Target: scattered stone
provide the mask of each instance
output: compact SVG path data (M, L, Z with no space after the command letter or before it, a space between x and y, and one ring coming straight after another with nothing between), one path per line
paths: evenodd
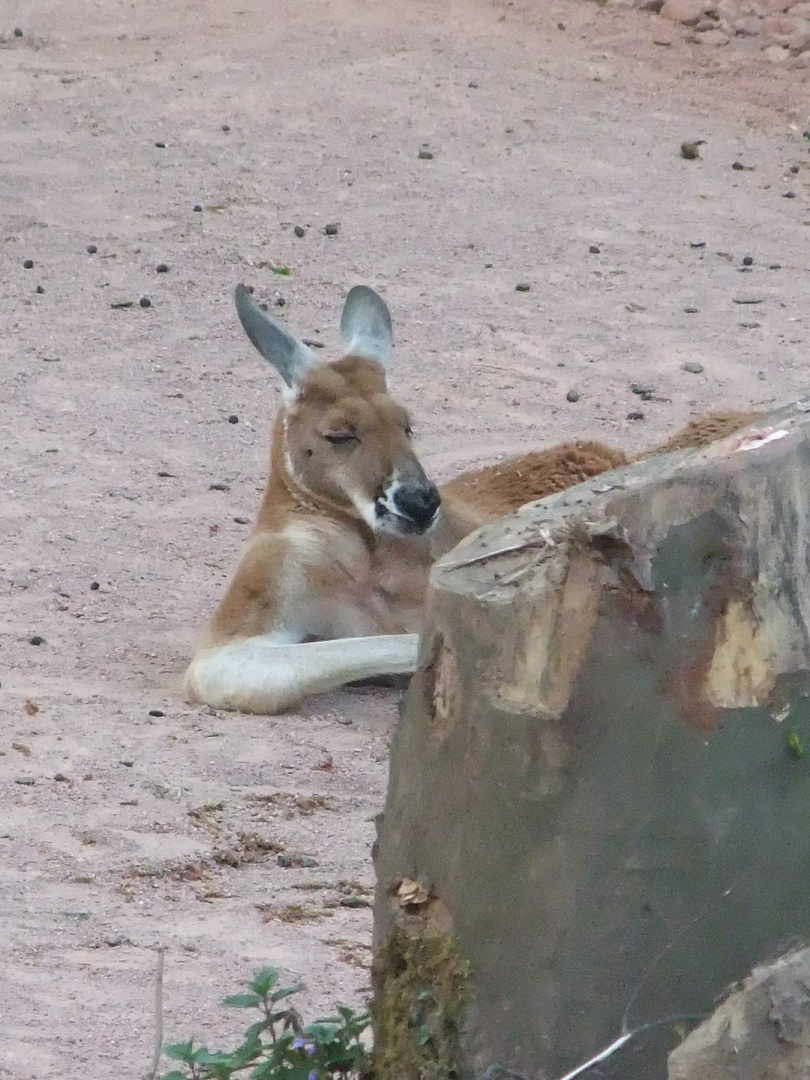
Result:
M781 264L777 263L773 263L775 264L770 264L768 267L769 270L779 270L782 268Z
M566 397L566 401L573 403L577 402L580 398L580 394L577 390L572 388L567 392Z
M790 55L788 48L781 45L772 45L763 49L763 55L773 63L780 64L789 59Z
M797 196L792 190L783 193L782 197L788 199L793 199Z
M789 171L790 173L796 175L799 171L799 165L795 165L790 166Z
M752 266L754 261L751 256L748 255L742 258L742 264L747 267Z
M86 249L87 253L92 254L96 254L98 250L97 245L93 244L89 244Z
M160 274L167 273L169 270L169 266L165 263L159 263L156 267L156 272Z
M324 232L328 236L333 236L338 235L339 231L339 223L330 223L325 226Z
M690 242L690 248L695 249L701 249L706 247L706 242L702 241L695 242Z
M530 284L525 282L518 282L515 287L516 291L521 292L526 292L530 291Z
M54 781L61 782L69 782L68 778L64 773L58 772L53 777Z
M700 34L696 39L698 43L712 47L721 47L729 44L729 38L721 29L712 28Z
M32 269L34 266L34 262L30 259L25 259L22 266L26 269Z
M44 637L37 635L33 635L29 640L29 644L36 646L40 646L46 643Z
M133 306L133 301L117 301L115 302L111 302L110 307L113 309L122 309L129 308Z
M228 423L234 425L239 423L239 419L236 414L232 414L228 416Z
M155 147L158 148L162 148L160 149L166 148L166 143L163 141L156 141L155 143Z
M242 525L246 525L250 523L248 518L240 516L237 516L233 519L235 523Z
M30 777L19 777L15 779L15 783L25 786L34 786L35 782L34 778Z
M742 293L744 294L739 294L732 299L734 303L742 305L751 305L758 304L763 302L763 298L754 294L750 294Z
M92 581L89 587L91 591L98 591L100 588L100 583L97 581Z
M123 759L118 762L124 767L131 768L134 766L134 760L130 759Z
M753 329L762 327L760 322L754 321L747 321L739 323L740 327L746 329Z
M600 254L601 250L599 246L595 244L591 244L589 248L589 254Z
M638 410L633 410L627 414L627 419L633 421L640 421L644 419L644 413Z
M230 131L230 125L226 124L222 124L221 126L221 130L226 133Z
M45 291L43 286L39 284L36 288L36 293L42 295Z
M21 28L15 28L13 32L15 37L19 38L23 36L23 32Z
M742 163L738 161L733 161L731 168L736 171L741 171L746 167Z
M229 491L230 487L227 483L221 482L214 482L209 485L209 490L222 491Z
M203 207L199 204L195 204L193 207L193 212L202 212Z
M691 142L685 142L681 144L680 151L682 157L688 160L692 160L700 158L699 150L702 140Z
M422 160L433 160L434 155L431 151L424 149L420 149L418 152L418 158Z
M285 297L279 296L274 301L275 305L279 307L284 307L286 303Z
M149 716L154 717L165 717L165 712L159 709L151 709L148 713Z
M704 368L702 364L690 361L682 364L682 370L692 374L700 374L704 372Z
M661 17L689 26L695 26L714 5L704 0L666 0L660 11Z
M631 392L636 395L647 401L652 399L653 389L644 385L635 383L631 385Z
M301 238L305 237L305 229L300 225L296 225L294 228L294 233L296 237Z
M151 299L147 296L141 296L139 303L142 308L149 308L152 303Z
M471 82L468 82L468 87L471 88L478 88L478 83L473 81L469 81Z

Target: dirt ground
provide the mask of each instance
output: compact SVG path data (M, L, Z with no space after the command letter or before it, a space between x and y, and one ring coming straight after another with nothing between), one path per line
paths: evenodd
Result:
M309 701L299 714L267 719L219 714L185 704L178 684L194 638L221 593L258 505L278 384L244 338L231 305L233 284L247 280L301 335L333 345L340 302L352 283L367 282L385 294L395 318L394 390L414 411L424 460L436 477L516 451L582 435L641 449L705 408L779 404L806 392L808 233L807 74L675 38L655 44L656 16L576 1L395 0L139 0L7 0L0 11L0 328L1 409L0 860L0 1076L22 1080L134 1080L147 1074L153 1045L155 948L166 947L165 1037L225 1042L240 1026L216 1001L266 962L308 985L302 1003L311 1016L336 1001L360 1003L368 989L372 821L384 798L388 739L396 719L396 692L358 688ZM679 156L683 139L704 139L699 161Z

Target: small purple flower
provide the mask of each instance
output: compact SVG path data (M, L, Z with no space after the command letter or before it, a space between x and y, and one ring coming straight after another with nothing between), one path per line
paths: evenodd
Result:
M317 1080L317 1076L318 1076L317 1070L313 1070L309 1072L308 1076L308 1080Z
M306 1039L297 1036L291 1044L292 1048L297 1050L305 1048L308 1044Z

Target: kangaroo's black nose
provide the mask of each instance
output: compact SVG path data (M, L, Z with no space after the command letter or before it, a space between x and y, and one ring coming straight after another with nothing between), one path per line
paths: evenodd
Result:
M437 487L432 484L409 485L405 484L396 488L392 501L397 512L422 528L427 528L432 522L441 503L441 498Z

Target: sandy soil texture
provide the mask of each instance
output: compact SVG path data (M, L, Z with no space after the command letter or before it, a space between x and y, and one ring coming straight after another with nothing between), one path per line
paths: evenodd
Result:
M195 635L220 595L258 504L278 383L243 337L230 302L233 285L243 279L302 335L334 347L340 302L352 283L367 282L385 294L395 318L394 390L415 412L424 460L436 477L516 451L582 435L641 449L705 408L779 404L807 390L808 203L807 74L677 40L656 45L652 16L573 0L449 0L445 3L348 0L60 0L8 0L0 9L0 481L0 717L0 1018L0 1076L21 1080L134 1080L146 1074L152 1052L155 948L166 946L165 1038L199 1035L216 1044L236 1032L240 1017L222 1013L216 1000L265 962L306 983L307 1011L362 999L368 987L372 821L384 797L387 743L396 718L396 692L360 688L309 701L300 714L269 719L218 714L184 704L178 683ZM681 158L681 142L701 139L699 159Z

